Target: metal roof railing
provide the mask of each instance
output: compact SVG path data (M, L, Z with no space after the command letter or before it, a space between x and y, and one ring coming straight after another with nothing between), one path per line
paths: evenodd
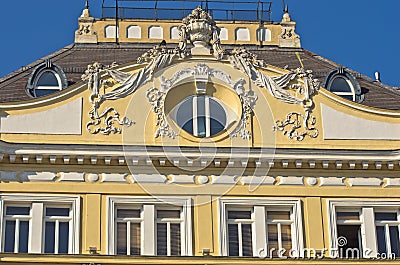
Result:
M271 14L272 2L263 0L235 0L231 1L225 0L207 0L203 1L187 0L103 0L102 7L102 18L135 19L149 19L156 20L175 19L179 20L190 14L195 7L200 6L211 14L215 20L226 21L254 21L271 22Z

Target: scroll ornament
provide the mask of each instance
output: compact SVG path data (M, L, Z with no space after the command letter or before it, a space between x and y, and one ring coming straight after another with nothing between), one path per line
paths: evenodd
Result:
M314 103L312 98L319 89L319 81L313 78L312 71L304 70L304 68L300 68L293 70L289 73L279 77L270 77L259 71L256 67L263 67L264 63L256 58L258 57L243 48L236 48L230 53L229 58L232 66L246 74L254 83L261 87L266 89L271 95L285 103L301 105L304 109L304 113L290 112L283 121L279 120L276 121L273 130L278 131L282 131L284 135L287 135L289 139L294 139L301 142L307 136L314 138L318 137L319 131L315 128L316 118L311 114L314 107ZM294 90L303 97L299 98L295 93L290 93L290 90ZM295 82L295 84L290 84L292 81L299 81L302 80L304 85L300 85L299 82Z

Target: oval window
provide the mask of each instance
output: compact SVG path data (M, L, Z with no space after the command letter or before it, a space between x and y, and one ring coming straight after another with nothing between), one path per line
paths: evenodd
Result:
M39 75L36 82L35 83L33 91L33 96L36 97L42 97L61 90L61 83L60 79L56 73L50 70L46 70Z
M227 118L226 112L221 103L219 103L217 99L210 96L202 96L194 95L196 96L191 96L182 101L179 105L175 107L175 120L180 127L185 131L197 137L211 137L218 134L226 128Z

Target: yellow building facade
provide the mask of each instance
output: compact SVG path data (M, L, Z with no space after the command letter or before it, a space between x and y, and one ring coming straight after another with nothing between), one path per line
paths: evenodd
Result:
M173 43L173 48L168 48L164 42L145 52L135 61L118 65L93 61L84 72L81 81L46 96L24 101L0 103L0 132L0 176L1 248L0 261L5 264L322 264L396 264L400 249L400 163L400 110L377 108L356 102L357 89L352 86L353 100L346 100L346 92L333 93L327 89L334 81L321 83L306 69L298 35L288 13L284 15L282 22L266 26L264 45L291 52L300 66L296 69L275 66L257 58L252 51L238 44L258 45L261 37L259 25L252 23L216 23L205 10L198 8L181 21L122 21L119 27L119 43L153 43L151 32L159 37L161 28L167 43ZM116 28L112 21L93 19L85 8L75 39L76 44L95 44L113 42ZM51 88L49 79L41 85L40 73L34 84L35 93ZM226 39L221 41L221 27L227 30ZM61 79L51 62L47 61L55 76Z

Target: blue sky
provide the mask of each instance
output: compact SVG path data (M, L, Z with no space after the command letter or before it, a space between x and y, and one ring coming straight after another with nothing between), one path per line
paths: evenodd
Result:
M380 71L384 83L395 86L400 86L399 62L400 58L400 21L397 17L400 9L400 0L373 1L357 0L285 0L289 6L292 17L298 24L297 31L301 37L303 48L367 75L373 77L375 71ZM2 11L0 22L2 26L2 37L0 43L0 54L1 58L0 71L0 77L72 43L74 39L74 32L77 27L77 20L85 4L85 0L20 0L16 1L2 1L0 6ZM92 14L96 17L101 17L101 0L90 0ZM274 20L280 19L282 12L281 0L274 0L273 15Z

